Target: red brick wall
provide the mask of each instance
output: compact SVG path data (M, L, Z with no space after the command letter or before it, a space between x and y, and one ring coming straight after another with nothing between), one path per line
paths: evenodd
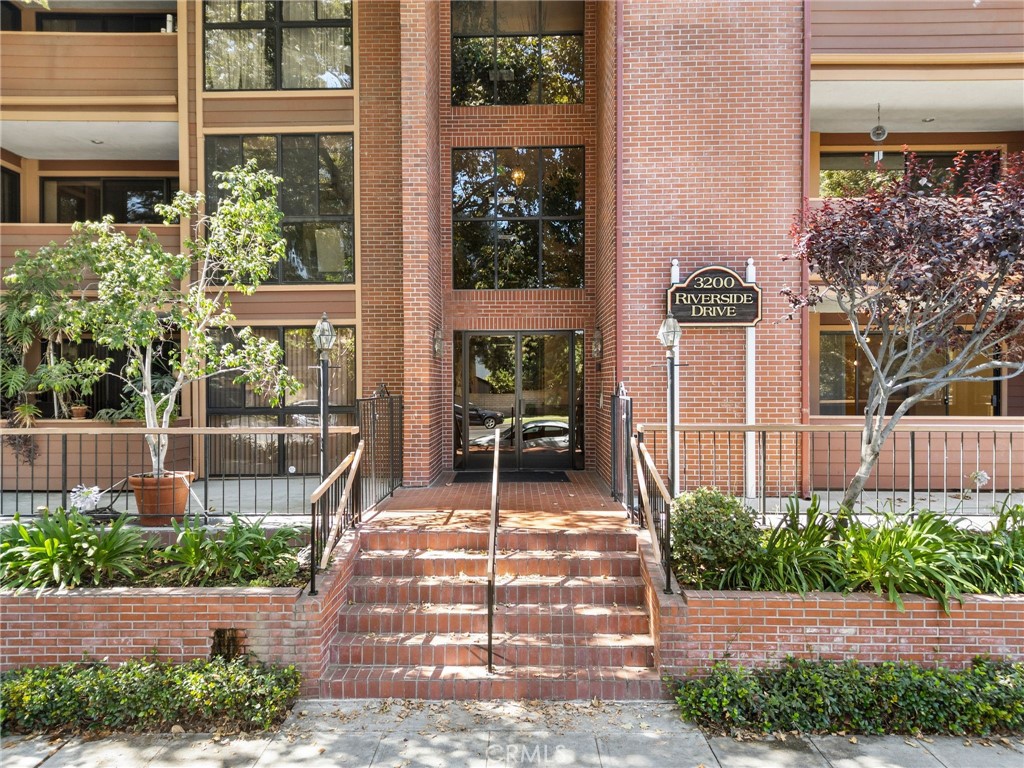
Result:
M595 148L592 166L596 177L595 250L595 326L601 329L603 340L603 354L596 364L592 391L597 393L597 402L591 406L589 445L595 455L595 465L604 478L610 480L611 396L616 390L617 380L616 362L618 347L617 319L618 308L617 219L618 211L616 175L617 131L617 62L616 21L618 4L610 2L597 3L596 81L594 88L596 103Z
M642 563L655 642L655 664L664 674L676 676L700 674L722 659L752 667L776 665L788 656L811 659L856 659L869 664L897 659L929 666L964 667L979 654L1024 661L1024 596L968 596L962 605L954 603L947 615L937 601L914 595L903 596L905 612L877 594L809 593L805 598L797 594L766 592L687 591L665 595L663 575L648 542L641 540Z
M776 323L784 311L778 289L801 281L799 265L778 258L789 249L789 228L801 200L803 42L801 1L708 3L701 0L653 0L619 5L623 18L623 99L621 231L621 377L638 403L637 420L661 424L665 421L664 354L654 335L666 313L665 297L671 258L679 258L683 275L708 264L722 264L743 273L747 257L754 257L764 298L763 321L757 332L757 352L763 374L758 378L757 417L760 422L799 423L801 416L802 357L800 323ZM743 329L699 329L685 330L680 346L680 422L740 422L743 417Z
M451 24L449 3L440 3L438 18L438 104L440 120L440 151L439 202L441 241L440 273L444 292L445 353L443 362L442 409L452 396L453 334L465 330L584 330L586 347L584 383L587 467L592 469L597 451L593 438L598 394L595 363L589 353L590 337L593 327L597 277L595 266L596 243L597 179L594 135L596 108L596 36L597 4L588 4L584 32L585 62L585 104L576 105L547 105L487 107L451 107ZM451 149L455 147L522 146L569 146L585 146L585 288L581 290L541 290L457 291L452 290L451 193ZM443 430L443 466L452 466L452 429Z
M402 394L404 386L402 345L394 340L401 337L404 325L402 264L403 218L401 143L401 76L400 67L401 37L399 3L391 0L358 3L358 57L356 75L359 91L359 124L357 137L359 154L360 256L361 317L360 358L363 394L369 394L381 383L385 383L393 394Z
M440 362L433 355L433 333L442 327L444 262L441 255L440 209L438 84L439 72L438 18L440 3L410 0L401 4L401 143L403 228L403 301L405 317L404 351L405 389L405 431L404 480L407 485L426 485L441 470L442 440L451 430L444 428L451 411L443 408Z
M47 589L38 598L34 592L13 593L0 590L3 608L0 618L0 670L91 659L118 662L156 654L160 659L178 662L209 657L214 629L235 628L243 632L245 649L264 662L296 665L303 675L303 696L319 696L319 681L329 661L329 640L337 630L336 614L345 601L359 540L352 532L339 543L332 568L318 579L318 595L310 597L304 590L277 588L150 588L76 589L61 593Z

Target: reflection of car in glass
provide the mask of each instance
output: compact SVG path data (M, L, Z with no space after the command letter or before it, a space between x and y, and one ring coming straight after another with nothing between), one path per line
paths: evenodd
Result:
M534 421L523 424L522 433L522 447L524 451L533 448L569 449L569 428L565 422L557 421ZM500 446L504 448L510 448L514 446L514 427L510 425L500 433ZM472 441L472 445L493 445L494 435L480 436Z
M470 402L468 406L469 420L470 425L481 425L488 429L493 429L497 424L501 424L504 420L504 416L502 412L477 407ZM461 404L455 403L453 406L456 420L462 421L462 408Z

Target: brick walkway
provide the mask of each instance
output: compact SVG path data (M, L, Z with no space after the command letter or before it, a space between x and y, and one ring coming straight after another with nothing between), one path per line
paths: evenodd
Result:
M608 487L596 472L566 472L571 482L507 482L500 485L500 523L503 528L528 528L548 530L621 530L627 528L627 516L621 504L612 499ZM447 473L432 486L421 488L400 488L365 518L365 525L378 526L465 528L486 528L489 517L491 490L490 482L452 483L453 473Z

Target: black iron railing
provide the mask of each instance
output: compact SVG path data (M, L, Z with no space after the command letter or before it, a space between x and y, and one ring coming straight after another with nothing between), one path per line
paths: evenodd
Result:
M643 442L643 432L630 439L631 461L635 469L639 492L639 510L640 524L649 530L655 555L662 568L665 581L664 591L668 594L672 593L671 550L671 539L670 522L672 503L672 497L659 475L654 461Z
M611 493L613 498L625 505L631 516L631 521L636 524L642 524L634 495L633 462L631 458L630 442L633 435L632 410L632 398L627 396L622 388L612 399L611 420Z
M496 562L497 540L500 512L500 437L501 429L497 427L494 431L494 447L488 549L487 574L487 648L488 672L492 674L494 670L493 659L494 612L495 606L496 580Z
M403 476L404 422L404 404L402 396L390 395L383 383L372 397L360 399L358 403L358 423L360 434L366 445L361 476L361 498L364 509L368 509L388 496L401 485Z
M341 534L361 522L362 508L354 500L353 492L359 473L365 442L361 440L354 451L347 456L314 491L310 496L311 521L310 544L310 595L317 595L316 578L318 571L326 569L336 543Z
M107 425L91 421L63 422L60 427L49 427L45 421L29 429L0 428L0 516L30 515L37 509L75 506L96 516L139 513L138 506L128 479L153 471L146 435L167 439L164 469L189 477L185 514L212 517L231 515L306 515L311 492L319 485L318 462L320 431L317 427L217 428L177 427L166 429ZM356 427L330 427L330 456L339 457L351 452L358 432ZM277 453L286 451L286 471L278 471Z
M791 495L803 499L820 496L824 508L837 509L860 462L861 427L854 425L815 424L811 425L682 425L676 428L680 460L679 490L685 491L706 485L743 498L765 518L783 511ZM1004 503L1024 503L1024 426L1017 423L960 424L912 423L898 423L883 449L854 511L927 509L957 516L985 516ZM664 468L665 427L638 426L657 466Z

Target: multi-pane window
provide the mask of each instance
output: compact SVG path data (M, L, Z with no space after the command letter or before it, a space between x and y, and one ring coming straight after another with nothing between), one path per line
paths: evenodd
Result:
M884 152L881 159L875 163L872 155L858 152L822 152L819 159L819 197L859 197L871 190L879 188L887 182L900 179L903 175L907 157L901 152ZM954 164L958 153L953 151L914 153L923 164L931 164L930 177L933 187L946 180L950 174L955 173ZM974 163L984 152L968 152L968 164ZM954 188L959 188L962 179L958 178Z
M289 426L319 428L318 354L313 346L312 325L303 328L285 327L253 328L254 334L276 341L284 351L284 362L291 374L300 381L300 389L294 394L290 394L277 406L271 406L268 398L258 396L248 384L233 382L234 374L220 374L207 381L208 426L233 428ZM251 434L215 436L211 450L211 474L313 474L319 471L319 443L316 434L285 436ZM337 327L338 339L329 353L330 425L345 426L355 424L356 390L355 334L353 327ZM340 457L349 453L348 436L331 436L331 456Z
M9 223L20 223L20 174L3 167L0 171L0 210L0 222Z
M518 148L452 150L453 240L453 288L463 289L581 288L584 280L584 151L583 147Z
M279 189L279 204L285 217L281 228L287 242L287 256L277 265L278 272L270 282L295 283L321 282L350 283L355 281L353 189L353 137L351 133L324 134L229 136L211 136L206 138L206 189L209 211L216 207L219 191L213 174L253 160L282 179Z
M47 32L98 33L160 33L167 27L167 14L123 13L48 13L37 15L37 30Z
M821 331L819 338L819 363L818 412L822 415L863 415L869 393L872 371L852 333L847 331ZM989 372L982 377L989 380L966 382L955 382L916 403L907 414L914 416L997 416L1000 412L998 401L998 382L991 378L996 374ZM904 399L905 393L894 397L888 403L887 412L890 416ZM867 340L874 352L880 343L880 337L872 336ZM937 368L945 360L941 352L934 362ZM985 358L978 358L977 363L982 363Z
M583 47L584 3L580 0L453 0L451 7L452 39L452 104L461 106L582 103L584 99L584 58Z
M139 224L163 223L163 218L156 210L156 204L168 203L178 188L178 180L174 178L142 178L120 179L77 178L73 179L43 179L41 186L43 223L67 223L89 220L97 220L106 215L112 215L116 223Z
M205 90L212 91L313 89L349 89L353 87L352 48L352 0L205 0L204 10Z

